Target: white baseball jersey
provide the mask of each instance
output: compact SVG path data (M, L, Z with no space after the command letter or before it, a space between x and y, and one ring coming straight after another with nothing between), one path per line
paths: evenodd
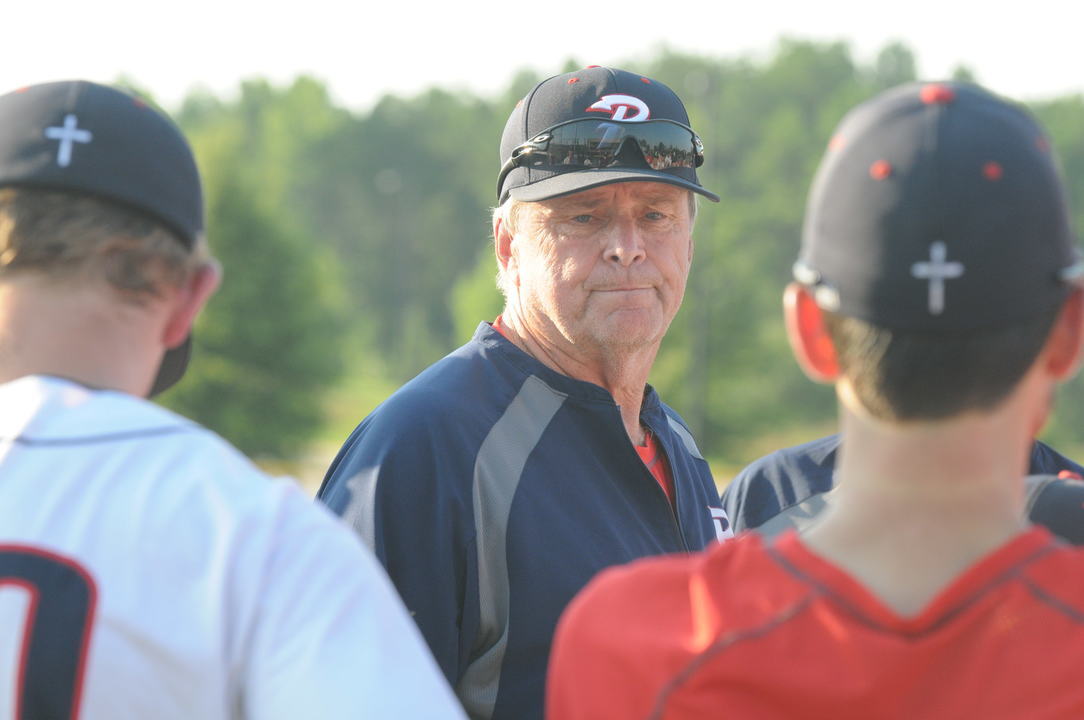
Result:
M382 569L349 531L288 480L271 480L214 433L144 400L117 392L94 391L58 378L31 376L0 385L0 718L78 718L82 720L266 718L462 718L462 712Z

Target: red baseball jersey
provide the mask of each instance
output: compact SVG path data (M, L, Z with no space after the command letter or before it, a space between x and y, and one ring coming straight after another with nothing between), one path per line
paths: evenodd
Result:
M803 718L959 720L963 718L1043 720L1084 716L1084 551L1061 544L1044 529L1034 527L986 556L951 583L916 617L900 617L845 572L808 550L793 531L771 544L750 533L696 555L649 559L601 573L569 606L559 625L549 671L547 717L551 720L605 719Z

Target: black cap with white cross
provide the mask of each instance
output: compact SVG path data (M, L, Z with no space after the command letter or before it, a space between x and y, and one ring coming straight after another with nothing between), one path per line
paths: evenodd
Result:
M140 99L117 89L85 81L66 81L29 86L0 96L0 186L23 186L82 192L116 201L149 214L172 229L190 248L203 230L203 203L199 173L189 145L172 121Z
M808 201L800 258L794 267L796 279L811 288L822 308L891 328L927 331L956 331L1004 326L1060 304L1083 269L1073 235L1063 182L1043 130L1026 110L969 83L912 83L888 90L851 111L839 125L819 168Z

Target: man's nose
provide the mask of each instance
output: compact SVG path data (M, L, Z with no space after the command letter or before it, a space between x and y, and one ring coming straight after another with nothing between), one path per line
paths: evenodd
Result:
M607 236L607 243L605 254L607 259L626 267L643 260L646 256L646 251L641 232L634 220L623 220L613 224Z

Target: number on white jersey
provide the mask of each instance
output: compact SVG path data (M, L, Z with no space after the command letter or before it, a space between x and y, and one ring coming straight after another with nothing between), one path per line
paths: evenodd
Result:
M84 669L95 612L96 586L90 574L75 561L39 548L20 545L0 545L0 701L0 720L74 720L78 718Z

